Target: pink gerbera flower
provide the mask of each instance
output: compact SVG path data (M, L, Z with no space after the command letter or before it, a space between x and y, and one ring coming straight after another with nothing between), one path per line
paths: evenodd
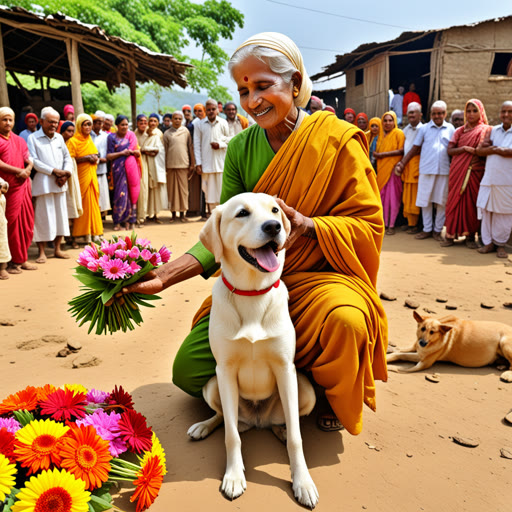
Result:
M132 261L130 264L128 270L127 268L127 273L132 275L138 272L141 268L135 261Z
M142 257L144 261L148 261L151 259L152 255L151 251L150 251L147 249L143 249L141 252L141 257Z
M106 240L103 240L101 244L101 251L105 254L111 256L113 256L115 252L118 247L118 243L110 243Z
M138 247L137 246L133 246L135 247L132 247L128 254L129 258L135 259L139 258L140 254L140 251Z
M136 244L146 248L146 247L150 247L151 243L148 239L144 238L137 238L136 240Z
M127 263L118 258L115 258L101 265L103 272L103 276L107 278L112 280L121 279L125 277L127 272L130 267Z
M22 428L20 423L14 418L0 418L0 431L3 427L4 428L9 432L14 434L17 431Z
M171 255L171 251L166 247L164 246L163 245L159 251L160 256L163 263L167 263L170 259Z
M128 251L122 249L118 249L115 251L115 255L116 257L124 260L126 257L128 253Z
M107 392L95 389L90 389L86 395L86 399L89 404L93 403L94 404L98 404L105 403L110 394Z
M86 267L93 272L95 272L99 270L100 266L100 260L96 260L92 259L87 263Z

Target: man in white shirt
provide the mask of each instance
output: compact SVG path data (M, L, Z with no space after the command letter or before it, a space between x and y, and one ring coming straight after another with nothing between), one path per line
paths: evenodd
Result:
M479 216L482 220L481 227L482 240L485 245L477 251L481 253L487 253L497 250L497 257L504 258L509 257L504 246L509 240L512 230L512 101L506 101L501 105L500 114L501 125L493 127L488 141L484 140L478 147L476 151L478 156L487 156L484 176L481 182L477 202Z
M390 106L390 110L394 111L397 117L397 121L398 125L402 125L404 92L405 90L403 86L398 86L398 93L394 95L391 101Z
M222 177L227 146L230 139L227 121L218 116L218 109L217 102L210 98L206 103L206 117L196 124L194 130L194 152L196 163L196 172L201 175L202 181L202 189L205 193L205 197L208 213L211 213L216 206L220 203L220 198L222 183Z
M440 100L434 103L431 108L431 121L421 127L415 138L413 146L402 159L402 164L405 168L410 159L419 154L420 155L418 188L416 203L422 209L423 225L423 231L417 234L415 238L424 239L431 237L438 241L442 241L441 233L445 220L445 210L448 191L448 177L450 165L450 160L447 152L448 144L455 130L453 126L445 121L447 108L446 103ZM436 213L434 222L434 204Z
M103 131L103 125L105 118L105 113L99 110L92 116L93 122L93 127L90 135L98 151L99 157L97 168L97 174L99 189L99 206L103 217L103 219L107 211L111 209L109 193L109 188L107 176L107 161L106 157L107 151L107 145L108 133Z
M419 156L417 155L408 161L407 166L403 165L403 160L397 163L395 170L396 174L401 175L404 186L403 191L402 199L404 206L403 214L408 222L407 234L416 234L419 230L417 225L419 217L420 210L416 203L418 187L419 171ZM404 156L413 148L416 137L422 125L421 120L422 113L420 103L413 102L408 105L407 112L408 124L403 130L405 137Z
M58 258L69 259L68 255L61 250L62 237L70 235L67 208L66 192L68 187L67 182L72 173L73 164L64 140L62 136L56 132L60 118L59 113L51 107L44 107L41 112L41 128L29 136L27 145L36 171L32 186L32 196L36 198L35 203L35 219L33 240L38 243L39 255L35 263L46 263L45 247L46 242L54 241L54 255Z
M248 127L248 120L242 116L237 113L237 108L234 102L227 102L224 106L224 111L226 115L226 119L228 123L230 139Z

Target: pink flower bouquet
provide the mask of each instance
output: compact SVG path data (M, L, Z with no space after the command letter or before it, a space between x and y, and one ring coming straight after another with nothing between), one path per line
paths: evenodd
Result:
M83 293L69 302L71 313L81 325L89 321L89 334L96 327L96 334L107 333L111 334L119 330L125 331L134 329L133 321L138 325L143 321L138 306L155 307L147 301L159 299L157 295L146 295L134 293L120 295L119 292L125 287L138 281L147 273L170 259L170 252L164 245L158 250L152 249L150 240L139 238L133 232L131 236L121 237L113 236L112 240L103 240L100 245L93 243L86 246L79 256L75 276L82 284Z

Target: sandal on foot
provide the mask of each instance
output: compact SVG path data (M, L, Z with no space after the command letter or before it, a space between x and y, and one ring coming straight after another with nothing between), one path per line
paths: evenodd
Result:
M331 432L343 430L344 428L343 426L336 416L331 413L321 414L317 417L317 425L320 430L327 432Z
M505 248L501 246L497 247L497 257L500 258L508 258L508 254Z

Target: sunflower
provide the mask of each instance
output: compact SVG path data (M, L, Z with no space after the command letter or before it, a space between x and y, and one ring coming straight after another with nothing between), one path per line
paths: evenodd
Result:
M85 395L87 394L88 390L83 385L79 384L65 384L64 387L65 390L69 390L73 391L74 394L81 393Z
M138 457L143 467L148 461L149 457L154 456L159 457L160 461L163 471L163 475L167 474L166 465L166 459L165 452L158 438L153 431L152 438L152 446L151 450L144 453L142 457Z
M12 462L16 462L16 458L14 454L14 446L15 434L11 432L4 427L0 429L0 454L2 454L6 457Z
M44 420L34 420L15 433L15 442L14 455L21 466L29 468L28 475L35 473L41 469L49 469L50 465L58 462L58 441L69 429L69 427L51 420L48 419Z
M15 476L14 476L17 472L15 464L11 463L7 457L0 453L0 505L10 493L15 484Z
M134 493L130 498L131 502L137 501L136 512L144 511L150 507L158 495L163 481L163 469L157 456L150 456L144 466L143 464L141 471L137 474L137 478L134 482L136 489Z
M67 389L66 390L58 389L49 395L46 400L40 402L41 414L45 416L49 416L56 421L65 421L72 420L76 418L82 418L86 415L85 408L87 402L83 393L75 393L74 391Z
M131 409L127 409L122 415L118 425L121 439L126 443L132 452L139 453L150 450L152 446L152 430L147 426L146 419L143 415Z
M86 485L86 489L91 490L101 487L108 479L108 475L111 468L110 463L112 457L109 450L109 442L104 440L98 436L93 426L80 426L72 425L69 431L60 441L59 449L60 467L67 470L78 478L82 479Z
M36 409L38 400L37 392L36 388L32 386L28 386L27 388L10 395L0 403L0 415L19 410L24 410L31 411Z
M32 476L29 480L16 496L17 500L11 508L12 512L89 512L90 493L85 490L85 483L81 480L76 478L71 474L64 470L53 469L55 470L43 471L36 476Z

